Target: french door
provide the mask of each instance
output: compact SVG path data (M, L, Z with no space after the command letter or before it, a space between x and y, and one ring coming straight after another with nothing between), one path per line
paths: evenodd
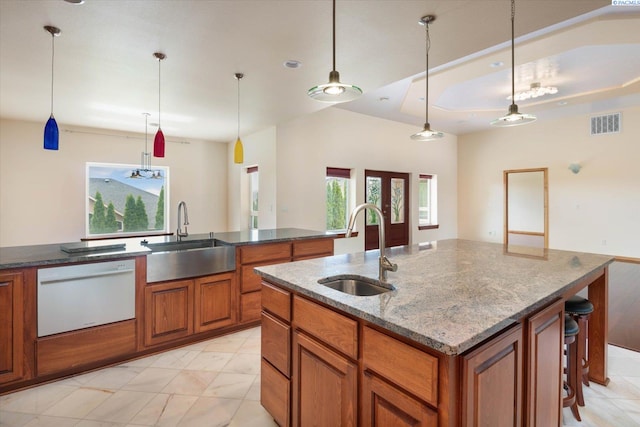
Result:
M409 173L403 173L365 170L365 202L375 204L382 210L385 223L385 247L407 245L409 241ZM365 239L365 250L379 248L378 233L378 219L373 211L366 210Z

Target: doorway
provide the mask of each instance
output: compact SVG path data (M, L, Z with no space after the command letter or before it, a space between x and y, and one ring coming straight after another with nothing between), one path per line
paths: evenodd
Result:
M548 172L547 168L504 170L505 205L504 244L533 247L547 249L548 245Z
M385 247L404 245L409 244L409 174L405 173L365 170L365 202L373 204L379 207L383 213L385 224ZM378 233L378 220L374 212L367 209L365 219L365 250L375 249L379 248Z

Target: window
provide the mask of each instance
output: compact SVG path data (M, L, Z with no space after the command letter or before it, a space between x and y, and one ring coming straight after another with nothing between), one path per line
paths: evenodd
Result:
M259 209L258 211L259 203L258 199L259 191L259 179L258 166L248 167L247 170L249 181L249 196L250 204L249 225L249 229L258 229L258 217Z
M420 230L438 228L437 221L437 177L434 175L419 174L418 199L418 208L419 212L418 219L418 227Z
M168 232L168 216L167 211L169 175L169 167L157 167L152 170L141 170L137 165L86 163L86 237L95 237L135 235L162 234Z
M325 182L326 186L326 225L327 231L344 231L347 227L350 202L350 177L351 173L350 169L326 167L326 178Z

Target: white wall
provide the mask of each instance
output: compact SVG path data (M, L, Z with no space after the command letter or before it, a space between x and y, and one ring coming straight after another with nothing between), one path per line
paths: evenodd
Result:
M542 167L549 167L549 244L551 248L610 254L619 256L640 257L640 170L638 164L640 157L640 106L622 110L622 132L617 134L589 136L590 115L583 115L552 122L536 122L527 126L498 129L458 137L458 200L459 238L503 242L503 170ZM577 175L567 168L572 163L579 163L584 167Z
M419 129L403 124L364 115L336 108L327 108L318 112L279 125L277 129L277 175L278 227L294 227L326 230L325 179L327 166L354 169L356 178L356 203L364 203L364 169L411 173L410 189L411 197L410 217L411 222L410 243L457 237L457 159L457 141L455 136L447 135L442 141L428 143L412 141L409 137ZM418 177L419 173L438 174L438 207L439 229L419 231L417 227L417 193ZM357 238L336 240L336 253L364 249L364 233L360 233ZM363 220L360 216L357 226L357 230L363 230Z
M228 229L233 231L249 229L249 210L250 206L248 182L246 172L248 167L258 166L259 178L259 208L258 225L260 229L271 229L276 228L276 127L271 127L261 131L242 138L244 153L244 164L237 164L233 163L234 142L228 144L227 153L229 165L228 180L229 184L228 205Z
M60 151L43 150L42 143L44 122L40 123L2 119L0 123L0 246L11 246L78 241L85 233L85 162L139 164L141 153L144 149L144 135L98 129L78 128L60 124ZM188 206L191 233L215 231L227 231L227 212L225 204L227 199L227 148L225 144L204 141L174 142L172 137L167 135L166 158L152 160L152 164L170 166L170 224L172 229L177 225L176 210L179 201L184 200ZM149 138L151 147L153 134Z

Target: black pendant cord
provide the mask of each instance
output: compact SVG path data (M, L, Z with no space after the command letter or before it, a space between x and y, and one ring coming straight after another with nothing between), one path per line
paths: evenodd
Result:
M55 45L54 40L55 36L52 32L52 50L51 71L51 103L50 107L51 111L50 115L53 117L53 110L54 88L54 67L55 49Z
M240 139L239 133L240 131L240 78L238 74L236 75L237 81L237 139Z
M333 5L332 20L333 24L332 35L333 42L332 43L333 69L334 73L336 70L336 17L336 0L333 0Z
M512 35L511 40L512 72L512 105L515 105L515 58L514 47L515 41L514 43L515 33L514 27L515 11L515 0L511 0L511 31Z
M428 106L429 84L428 80L429 68L429 56L430 44L429 23L427 22L425 23L426 35L426 51L425 86L425 125L429 125L428 114Z
M161 62L162 58L158 58L158 65L159 63L158 70L158 88L159 86L158 95L158 128L160 131L161 127Z

